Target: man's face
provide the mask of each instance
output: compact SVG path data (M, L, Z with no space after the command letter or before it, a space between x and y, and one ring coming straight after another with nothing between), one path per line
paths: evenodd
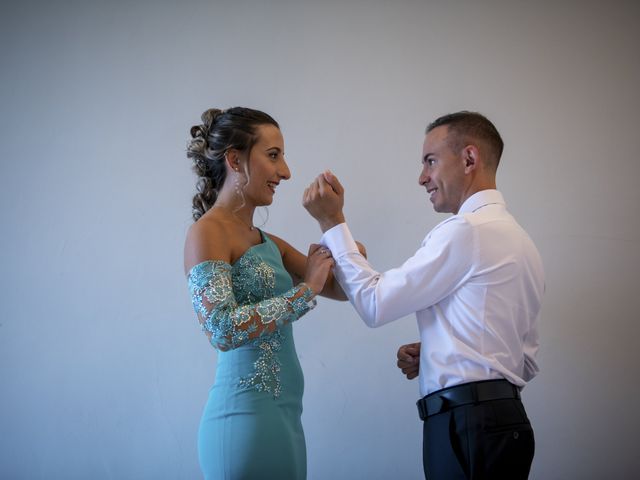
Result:
M425 137L422 155L423 168L419 178L419 184L425 187L432 203L435 211L443 213L457 213L463 201L466 184L465 165L462 155L454 153L447 142L448 126L444 125L431 130Z

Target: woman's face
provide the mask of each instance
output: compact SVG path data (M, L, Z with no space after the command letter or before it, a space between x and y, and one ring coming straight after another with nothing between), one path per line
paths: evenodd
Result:
M273 202L273 198L280 181L289 179L291 174L284 157L284 141L280 129L269 124L257 126L257 140L250 152L249 159L249 181L244 190L247 200L251 200L254 206L269 205Z

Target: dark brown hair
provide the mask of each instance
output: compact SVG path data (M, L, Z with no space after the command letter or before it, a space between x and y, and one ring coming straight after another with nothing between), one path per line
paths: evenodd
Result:
M187 143L187 157L193 160L193 168L198 177L196 185L197 192L193 198L192 214L194 221L198 220L203 214L213 206L226 177L225 154L230 148L249 153L257 140L256 131L256 126L268 124L279 128L278 123L269 115L261 111L240 107L236 107L225 110L211 109L204 112L201 117L203 124L192 126L190 132L192 138Z
M493 163L494 169L498 166L504 147L503 141L499 133L493 123L480 113L467 111L461 111L439 117L428 125L425 133L428 133L434 129L441 126L448 126L447 142L452 151L457 154L466 146L475 141L482 141L488 148L489 160Z

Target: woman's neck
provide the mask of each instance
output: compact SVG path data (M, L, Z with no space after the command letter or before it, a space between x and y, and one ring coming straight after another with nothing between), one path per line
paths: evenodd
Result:
M220 210L229 215L238 219L242 223L246 225L250 230L254 230L253 221L253 217L255 210L255 206L253 205L244 198L244 206L234 191L231 195L226 192L221 192L213 207Z

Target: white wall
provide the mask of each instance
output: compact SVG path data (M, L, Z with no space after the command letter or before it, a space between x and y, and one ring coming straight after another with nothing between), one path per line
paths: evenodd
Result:
M196 430L217 357L198 330L182 273L182 246L195 182L184 154L188 130L206 107L253 106L273 114L283 127L293 179L280 188L265 228L304 250L320 233L298 202L307 183L324 168L335 170L347 188L347 217L356 236L368 246L370 259L380 270L395 266L413 253L428 230L440 221L417 182L423 129L436 116L463 108L481 111L494 121L507 142L498 180L512 211L537 243L545 261L548 287L542 314L541 374L524 390L525 401L536 430L537 448L532 479L629 479L640 466L636 452L638 341L637 273L640 266L638 127L640 68L637 2L381 1L306 2L5 2L0 11L0 202L2 284L0 294L0 477L10 479L197 479ZM306 380L304 423L308 441L309 479L421 478L421 431L415 408L418 383L404 380L393 364L397 345L417 339L415 319L407 318L377 330L366 329L348 305L326 301L294 327Z

